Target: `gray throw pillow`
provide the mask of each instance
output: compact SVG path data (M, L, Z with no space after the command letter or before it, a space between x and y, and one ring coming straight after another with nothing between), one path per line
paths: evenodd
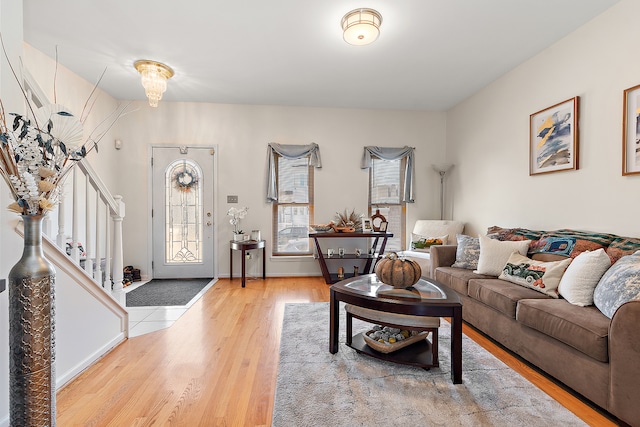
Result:
M593 298L595 306L605 315L609 318L612 318L616 310L623 304L628 301L636 299L640 299L640 250L633 254L622 257L611 267L603 275L595 289Z
M477 269L480 253L480 247L479 238L475 238L470 236L457 234L457 241L456 260L452 267L468 269Z

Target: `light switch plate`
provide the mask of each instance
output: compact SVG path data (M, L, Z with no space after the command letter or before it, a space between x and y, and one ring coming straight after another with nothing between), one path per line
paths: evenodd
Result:
M227 203L238 203L238 196L236 195L228 195L227 198Z

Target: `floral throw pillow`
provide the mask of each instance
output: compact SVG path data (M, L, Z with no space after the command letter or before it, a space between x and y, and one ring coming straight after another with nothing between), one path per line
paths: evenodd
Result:
M477 269L480 253L480 247L479 238L475 238L467 235L456 235L457 241L456 260L452 267L468 269Z
M612 318L616 310L623 304L628 301L636 299L640 299L640 250L633 254L622 257L611 267L603 275L595 289L593 298L595 306L608 318Z
M427 237L412 233L411 250L422 252L429 252L431 246L436 245L446 245L447 243L448 235L445 235L437 237Z

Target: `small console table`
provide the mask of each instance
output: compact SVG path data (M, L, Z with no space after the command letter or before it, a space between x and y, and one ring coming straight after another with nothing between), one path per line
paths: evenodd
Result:
M309 237L314 239L314 241L321 270L326 284L332 284L344 279L337 277L337 274L331 274L328 269L327 264L327 260L362 259L366 259L365 267L361 274L367 274L371 273L376 264L377 260L381 258L384 252L388 238L393 237L393 233L381 232L368 232L356 231L354 232L321 232L309 233ZM373 238L371 249L368 253L363 253L358 256L352 253L340 256L336 254L330 257L322 251L319 240L324 238ZM344 278L352 277L354 275L345 273Z
M239 241L230 240L230 280L233 280L233 251L237 250L241 251L241 267L242 287L245 288L245 281L246 251L254 249L262 249L262 279L266 280L265 271L266 260L265 253L265 240L255 241L257 240Z

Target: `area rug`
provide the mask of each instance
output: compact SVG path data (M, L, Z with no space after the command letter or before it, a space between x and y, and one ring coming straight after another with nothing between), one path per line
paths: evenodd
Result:
M285 308L272 423L274 427L305 426L517 426L582 426L586 425L572 413L467 337L463 336L463 384L452 385L450 371L450 324L443 320L439 335L439 350L440 367L428 370L386 362L360 354L345 345L345 315L341 306L339 352L333 356L329 351L329 303L308 303L304 304L287 304ZM354 319L354 333L367 330L369 324Z
M147 283L127 293L126 294L126 307L132 307L157 306L185 306L208 284L213 280L211 279L153 279Z

